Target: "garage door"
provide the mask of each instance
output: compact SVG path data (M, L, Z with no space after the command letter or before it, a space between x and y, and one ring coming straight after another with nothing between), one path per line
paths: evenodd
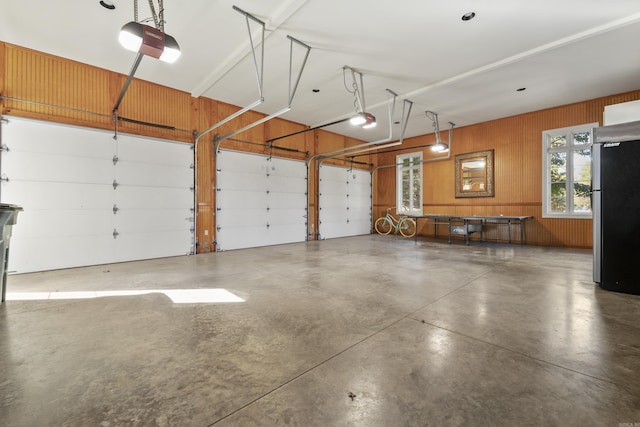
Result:
M371 205L372 201L371 192L371 173L368 171L321 165L319 172L319 231L321 239L369 234L371 230Z
M0 198L3 203L12 203L24 207L13 230L8 269L19 273L188 254L193 252L193 155L191 145L120 134L116 142L111 132L19 118L6 117L9 121L1 126L3 150L1 161L2 184Z
M244 248L306 241L307 203L306 192L307 186L305 162L226 150L221 150L217 153L216 164L217 171L216 202L216 233L217 250L221 251Z

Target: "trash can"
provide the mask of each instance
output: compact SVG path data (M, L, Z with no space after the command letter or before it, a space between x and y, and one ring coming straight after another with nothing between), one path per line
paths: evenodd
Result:
M13 225L16 224L18 212L23 210L22 207L15 205L0 203L0 227L2 227L2 239L0 242L0 264L2 267L2 274L0 284L1 303L5 301L6 293L7 272L9 251L9 246L12 228Z

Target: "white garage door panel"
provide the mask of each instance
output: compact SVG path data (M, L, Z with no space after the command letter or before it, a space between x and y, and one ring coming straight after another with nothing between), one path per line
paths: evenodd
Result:
M245 227L266 227L267 221L265 214L266 209L262 208L258 209L248 209L236 210L238 209L225 210L225 213L221 219L219 215L216 223L218 227L225 230Z
M11 143L9 149L24 152L47 153L55 155L65 155L88 158L113 159L115 145L112 132L65 125L48 122L5 116L10 124L2 126L3 138L3 144ZM70 129L73 129L73 138L69 138ZM79 140L83 144L77 144Z
M225 250L306 241L306 167L305 162L223 150L217 154L217 172L216 223L219 230L216 239L219 250Z
M371 233L371 224L370 220L350 220L349 226L354 235L362 235Z
M217 206L220 210L218 213L234 211L243 210L260 210L266 212L266 210L268 199L266 191L260 192L226 190L226 188L217 193ZM226 217L226 213L221 214Z
M146 163L136 162L118 161L116 168L116 178L118 183L124 185L133 185L154 187L183 188L189 188L193 183L193 171L183 165L182 167L162 165L155 165Z
M113 163L108 159L99 159L87 157L71 156L65 157L64 155L18 151L10 148L10 152L6 156L6 167L3 167L2 173L8 176L10 180L21 181L76 182L105 184L113 181L112 175Z
M223 165L218 164L217 167L225 172L240 172L250 174L266 174L268 158L265 156L226 150L220 150L217 154L217 160L222 162Z
M267 186L266 173L259 174L247 172L247 173L232 171L225 170L221 171L217 174L218 179L217 184L218 187L227 191L257 191L266 192Z
M129 209L127 210L120 210L115 216L115 227L119 233L123 234L130 233L156 233L166 231L181 231L188 232L193 226L191 219L192 215L190 211L186 209L167 209L163 210L151 209L139 209L133 210Z
M240 228L229 228L218 230L217 237L219 250L230 250L253 247L267 246L270 244L268 232L267 228L264 225L260 227L256 226ZM220 241L224 242L221 245Z
M189 144L182 144L121 134L115 142L111 132L9 117L9 125L1 124L2 140L10 149L1 154L1 171L10 179L0 186L2 203L14 203L23 207L13 231L9 269L20 273L185 254L191 251L193 243L193 192L190 188L193 184L193 152ZM119 184L114 190L114 180ZM114 214L114 204L119 210Z
M338 222L346 222L347 217L344 209L336 209L320 208L320 219L321 223Z
M9 271L18 273L59 269L63 265L67 268L109 263L113 261L113 251L114 239L110 232L104 235L86 236L65 236L63 246L59 237L40 237L32 239L27 239L12 237L10 244ZM19 224L22 222L22 218L18 218ZM12 262L20 260L17 264Z
M185 150L185 144L158 139L150 138L144 138L132 135L124 134L119 134L118 139L118 157L123 160L128 161L148 163L152 164L181 166L190 164L193 160L193 152L188 146Z
M322 222L319 227L321 231L320 233L321 239L326 239L342 237L350 235L351 230L348 223L344 222Z
M288 223L283 225L270 225L268 232L268 244L271 245L282 244L295 243L300 241L298 237L301 233L302 235L306 234L306 226L293 226L294 229L292 233L292 227Z
M18 181L11 181L0 186L3 201L19 200L32 209L45 209L49 210L68 209L99 210L112 208L112 200L114 191L112 185L103 185L72 183Z
M325 191L320 191L320 198L322 199L322 203L321 210L337 210L346 211L347 205L346 196L346 191L341 194L330 194Z
M167 209L184 208L189 209L193 204L193 194L189 189L171 188L143 187L123 186L118 187L115 193L115 202L120 209L134 209L138 208L155 209Z
M299 209L271 209L267 217L268 223L271 225L305 225L306 229L306 218L300 215L301 213Z
M278 209L282 207L286 207L290 206L298 209L305 206L306 202L306 195L299 193L282 193L270 192L267 197L269 206L269 208L274 209Z
M320 169L319 194L319 232L322 239L327 238L342 237L366 234L371 233L371 172L355 169L349 169L323 165Z
M119 235L116 240L115 259L116 262L129 261L137 259L139 253L143 253L147 254L149 258L160 258L179 255L186 255L190 253L191 239L182 231L164 231L166 232L148 233L131 233ZM185 249L184 253L176 253L176 244Z
M277 192L288 193L305 193L306 189L306 180L302 178L298 177L297 178L286 176L278 176L271 174L268 178L268 183L271 188L278 188Z
M98 235L113 231L114 221L112 213L104 210L87 211L75 210L26 210L18 214L18 224L28 224L29 226L22 227L14 226L11 241L11 245L21 239L36 239L39 235L45 238L52 237L59 237L63 234L67 236L86 236L88 240Z

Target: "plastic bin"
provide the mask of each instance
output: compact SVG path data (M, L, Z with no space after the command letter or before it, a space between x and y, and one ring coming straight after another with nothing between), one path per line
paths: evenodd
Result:
M23 210L21 206L0 203L0 225L2 228L2 239L0 242L0 264L2 267L2 278L0 282L1 303L5 301L6 293L7 272L9 252L9 246L12 229L12 227L17 221L17 213Z

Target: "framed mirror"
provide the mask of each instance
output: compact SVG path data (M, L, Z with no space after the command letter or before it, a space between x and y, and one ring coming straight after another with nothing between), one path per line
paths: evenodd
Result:
M487 150L478 152L463 154L455 156L455 197L494 197L494 150Z

